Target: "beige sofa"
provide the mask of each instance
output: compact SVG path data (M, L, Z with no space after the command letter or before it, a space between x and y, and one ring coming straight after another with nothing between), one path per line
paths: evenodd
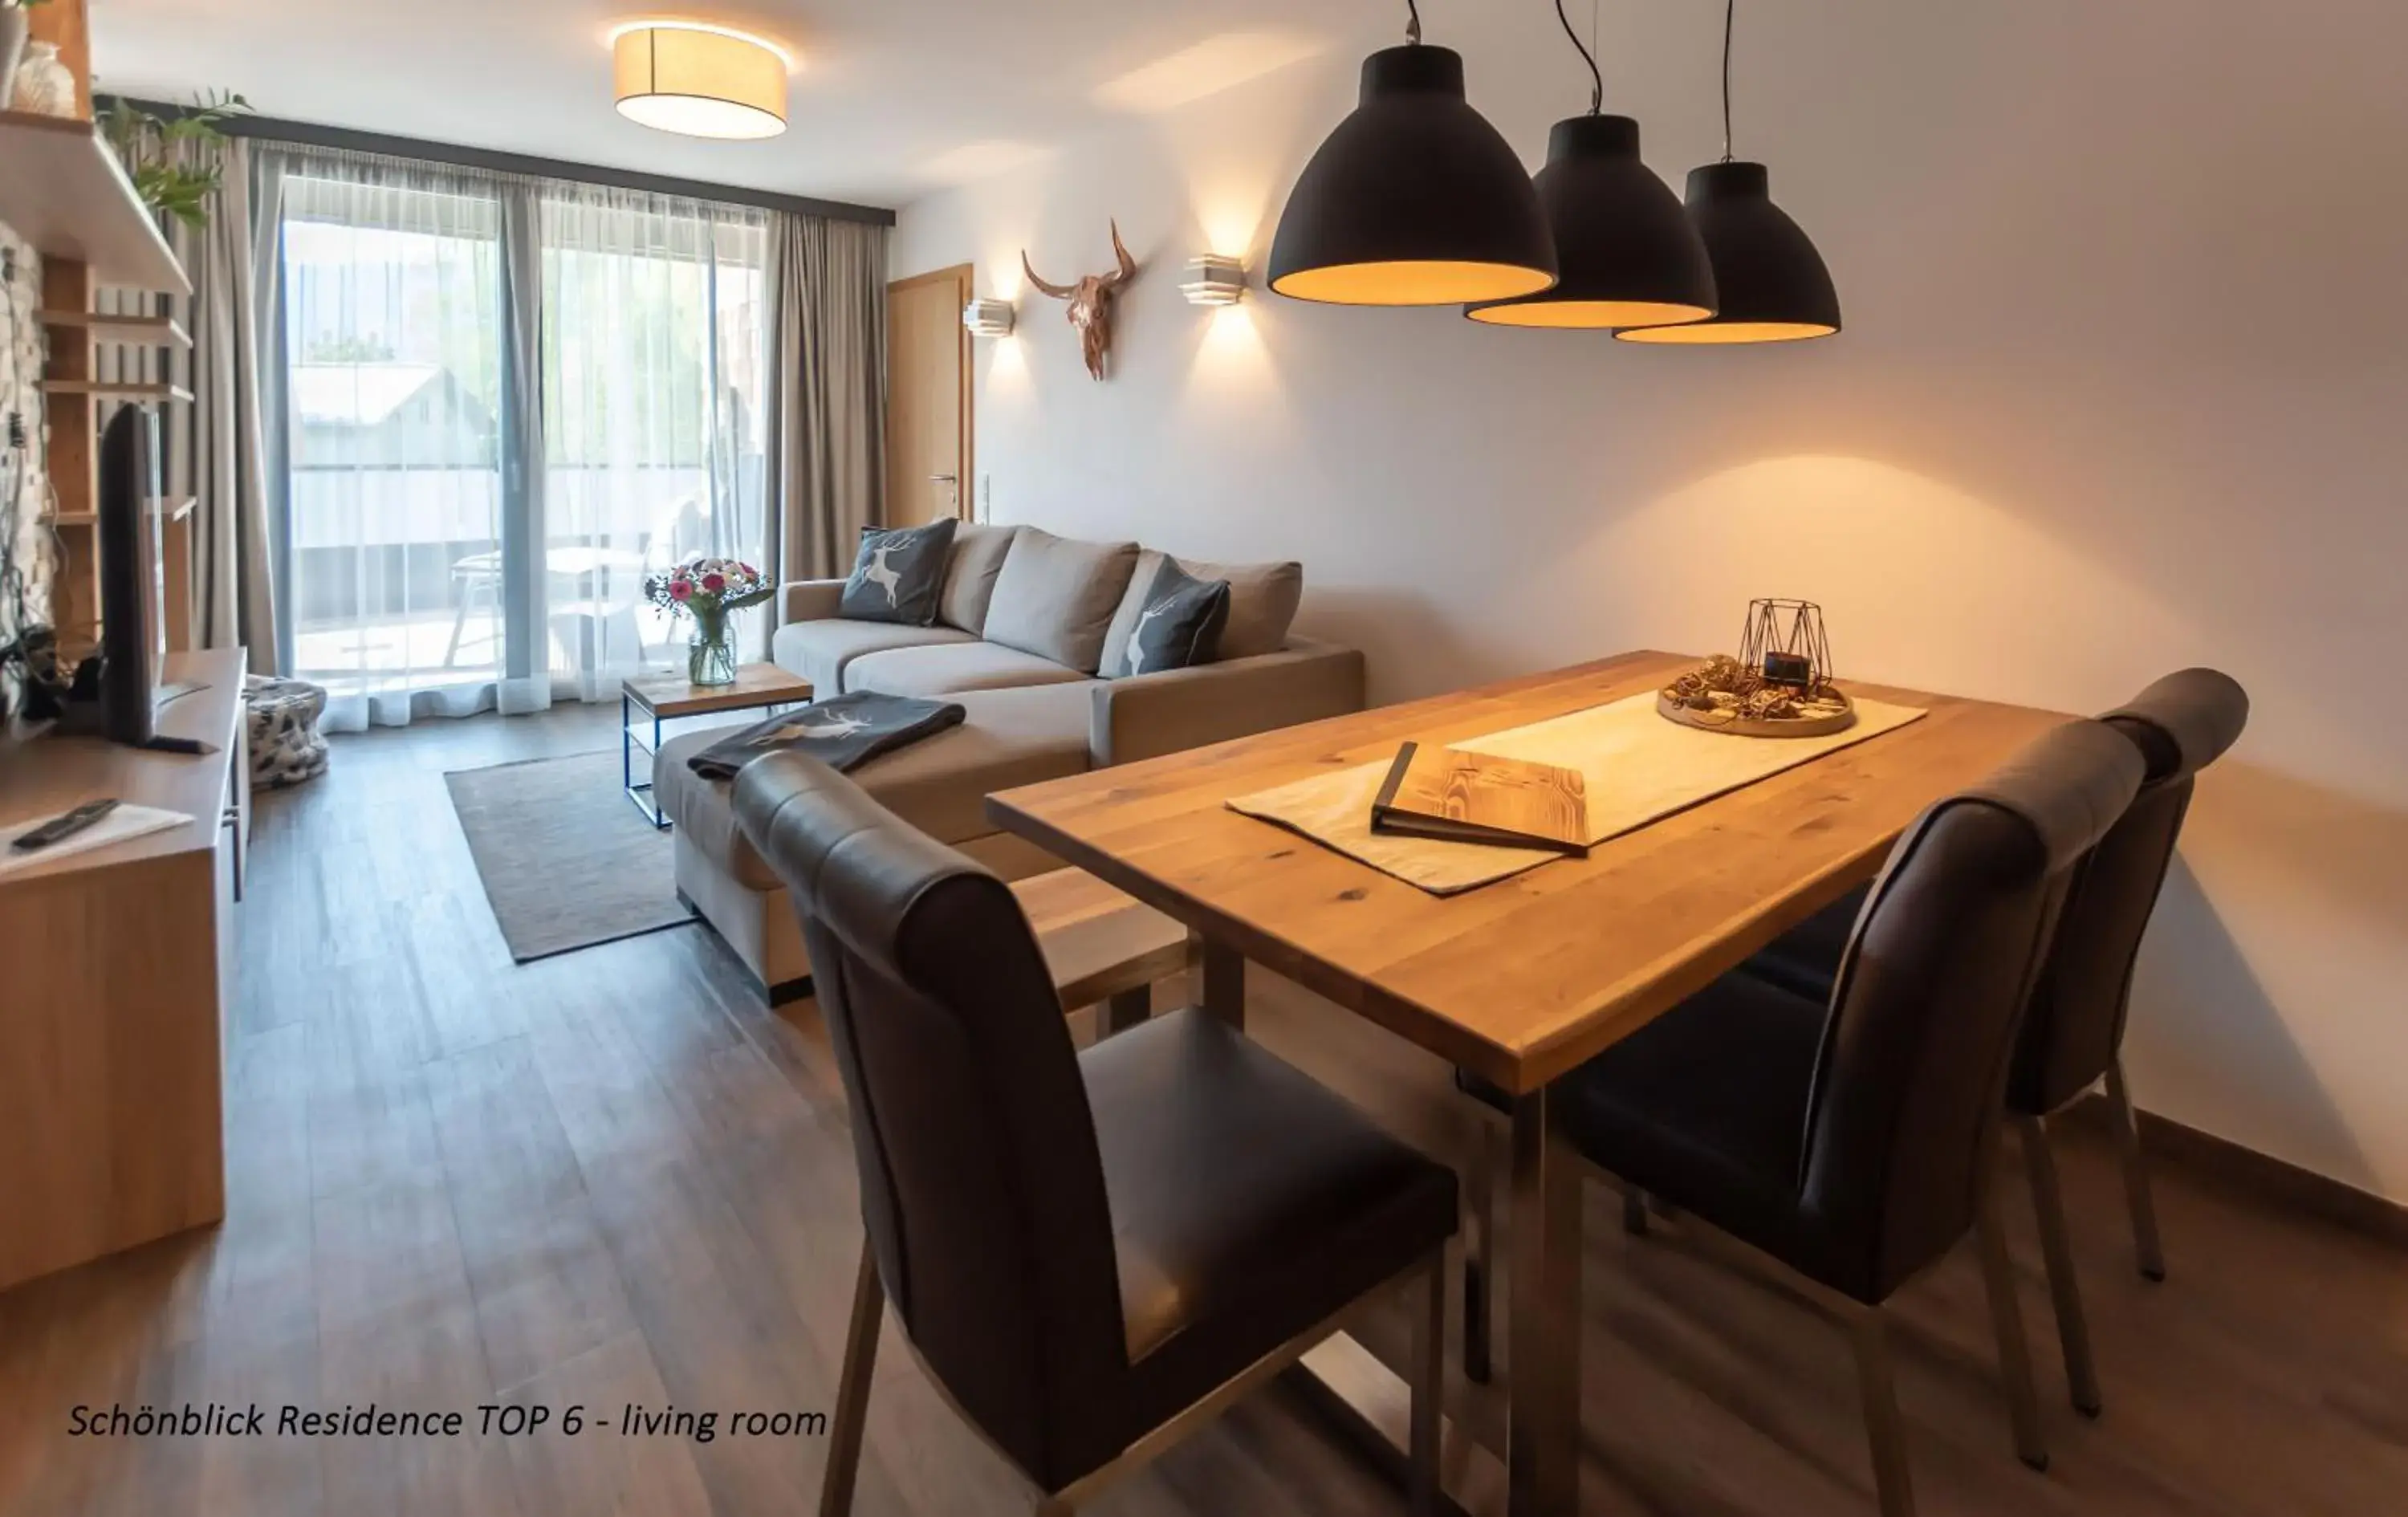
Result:
M1177 560L1195 578L1228 580L1233 589L1220 660L1199 666L1111 678L1163 556L1132 544L1084 544L1028 528L964 524L953 547L935 626L846 620L838 614L843 580L788 585L772 651L778 664L812 680L818 697L863 690L946 698L965 707L963 725L864 765L853 777L908 821L1015 880L1062 863L990 823L983 804L989 793L1361 709L1366 670L1360 652L1296 637L1287 631L1301 594L1301 569L1294 564L1243 565ZM695 776L685 760L726 730L687 734L664 745L654 762L655 796L675 826L675 871L680 893L732 947L775 1000L807 988L809 963L781 885L736 828L726 785Z

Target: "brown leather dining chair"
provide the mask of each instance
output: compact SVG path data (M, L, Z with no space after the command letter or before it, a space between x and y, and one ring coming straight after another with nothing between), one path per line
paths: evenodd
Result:
M2214 669L2193 668L2168 675L2100 720L2129 741L2143 759L2147 776L2136 798L2077 872L2024 1027L2006 1096L2009 1112L2019 1129L2072 1403L2084 1415L2098 1416L2101 1400L2047 1123L2105 1081L2141 1274L2156 1282L2166 1278L2162 1249L2121 1054L2133 974L2143 938L2158 899L2200 769L2221 756L2241 737L2250 710L2246 693L2234 680ZM1809 995L1830 985L1861 900L1845 900L1773 944L1745 966L1747 971Z
M2027 1347L1990 1181L2018 1032L2060 908L2079 865L2136 794L2143 770L2134 748L2100 723L2079 721L2051 731L1979 785L1933 805L1905 832L1872 886L1828 996L1820 1001L1736 970L1571 1074L1559 1085L1569 1135L1581 1155L1634 1193L1653 1196L1783 1267L1782 1280L1851 1328L1878 1496L1884 1517L1905 1517L1914 1510L1882 1305L1971 1233L1976 1237L2020 1455L2036 1468L2046 1467Z
M1411 1284L1414 1295L1411 1427L1414 1510L1436 1510L1445 1244L1457 1226L1455 1177L1222 1022L1195 1008L1156 1016L1078 1053L1038 944L1010 890L992 872L904 823L848 780L809 757L777 753L740 771L734 804L749 838L788 887L806 937L852 1117L866 1230L821 1506L826 1517L849 1511L885 1302L934 1382L969 1424L1039 1490L1044 1517L1058 1517L1178 1441L1346 1324L1369 1296Z

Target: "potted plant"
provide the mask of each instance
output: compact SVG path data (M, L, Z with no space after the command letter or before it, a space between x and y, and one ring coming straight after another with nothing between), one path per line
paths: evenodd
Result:
M29 35L28 10L47 0L0 0L0 109L7 108L12 101L14 83Z
M644 588L649 601L674 613L681 610L695 621L689 642L689 683L697 686L724 686L736 681L737 665L729 622L731 613L767 602L776 591L775 583L750 565L729 558L698 557L645 580Z
M242 94L210 92L195 97L192 106L166 118L135 107L122 97L112 101L102 118L103 133L124 168L139 198L154 211L171 215L194 230L207 228L209 202L222 181L222 158L214 149L227 138L221 123L251 108Z

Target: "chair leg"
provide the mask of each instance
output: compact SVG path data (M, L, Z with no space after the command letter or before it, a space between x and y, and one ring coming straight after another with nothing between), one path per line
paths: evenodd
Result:
M2036 1214L2071 1402L2084 1416L2098 1417L2102 1408L2084 1306L2079 1290L2059 1181L2044 1118L2019 1115L2015 1120L2020 1134Z
M1413 1382L1411 1393L1410 1429L1410 1507L1414 1517L1437 1517L1440 1508L1440 1463L1442 1403L1447 1280L1444 1253L1442 1250L1432 1257L1421 1293L1424 1298L1415 1316L1412 1342Z
M2107 1081L2116 1139L2121 1153L2125 1185L2133 1230L2140 1272L2149 1281L2161 1282L2167 1278L2151 1188L2139 1138L2136 1111L2131 1101L2124 1067L2119 1056L2109 1065Z
M2042 1433L2034 1379L2010 1260L2000 1219L1996 1185L1985 1185L1977 1205L1976 1235L2018 1456L2034 1470L2045 1471L2049 1462Z
M883 1315L884 1296L870 1244L865 1239L860 1256L820 1509L820 1517L849 1517Z
M1914 1507L1903 1424L1897 1400L1885 1320L1879 1308L1865 1307L1851 1313L1849 1325L1855 1351L1862 1406L1882 1517L1914 1517Z
M1497 1163L1491 1135L1493 1124L1483 1111L1474 1114L1471 1151L1464 1187L1463 1313L1463 1367L1467 1379L1477 1385L1491 1382L1494 1321L1496 1200Z

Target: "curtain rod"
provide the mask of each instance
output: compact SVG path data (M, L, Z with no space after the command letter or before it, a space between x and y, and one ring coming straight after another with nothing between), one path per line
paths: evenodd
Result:
M412 158L503 174L549 179L787 211L804 215L885 226L895 225L897 213L889 208L784 193L303 122L246 114L226 119L220 127L229 135L267 141ZM122 96L132 107L167 120L188 113L190 107ZM103 94L101 102L121 98Z

